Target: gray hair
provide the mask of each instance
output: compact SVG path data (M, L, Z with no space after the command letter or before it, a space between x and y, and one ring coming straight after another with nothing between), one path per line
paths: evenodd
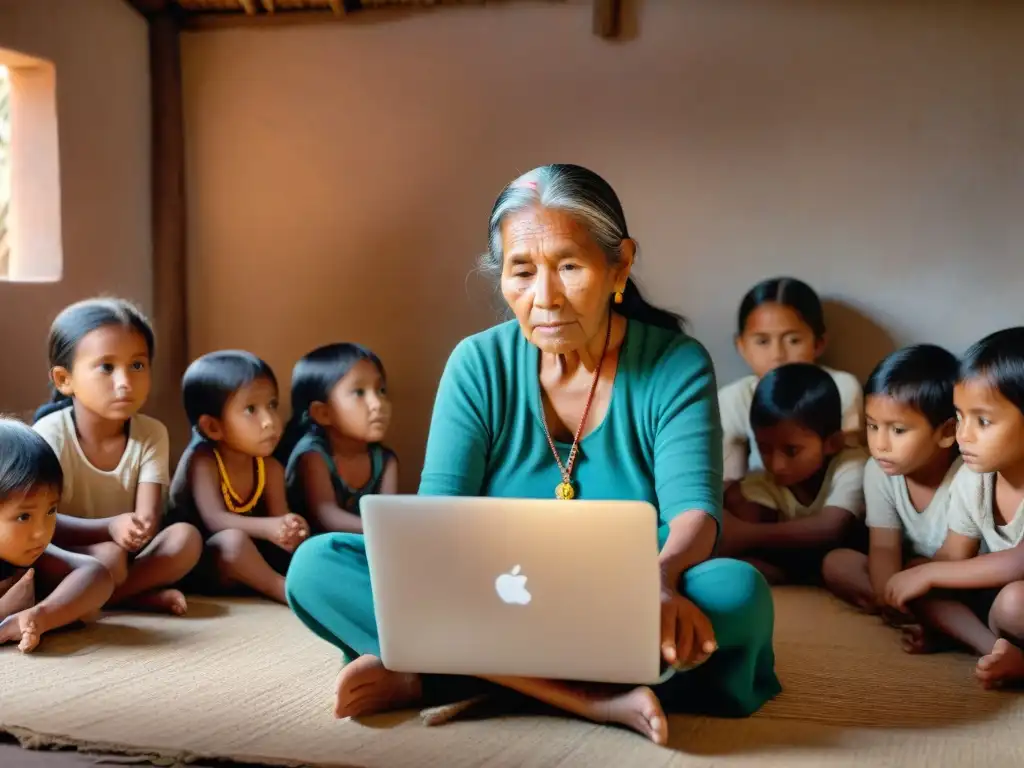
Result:
M596 173L580 166L567 164L551 164L538 167L519 176L500 193L492 209L489 221L488 238L489 249L479 259L480 271L496 280L501 277L503 265L502 225L508 216L537 206L568 212L583 226L605 255L610 265L615 266L621 262L623 241L630 238L623 209L615 190ZM621 304L612 304L613 308L626 317L660 327L682 331L684 322L680 316L652 305L643 298L633 279L629 277Z

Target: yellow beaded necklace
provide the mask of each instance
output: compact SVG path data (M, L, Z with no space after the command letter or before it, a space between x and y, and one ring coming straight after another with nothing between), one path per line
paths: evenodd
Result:
M214 449L214 454L218 467L221 484L221 490L226 509L230 512L238 514L246 514L254 508L260 499L265 487L265 465L263 457L256 457L257 477L256 487L249 501L245 502L232 486L224 462L218 451Z

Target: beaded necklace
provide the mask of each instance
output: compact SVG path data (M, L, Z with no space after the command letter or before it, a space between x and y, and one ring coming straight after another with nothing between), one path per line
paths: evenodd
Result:
M256 457L257 482L251 497L247 503L233 488L225 465L221 456L215 448L213 452L217 462L222 494L226 509L230 512L238 514L245 514L251 511L259 501L265 488L265 463L263 457Z
M563 464L544 417L543 396L541 394L540 411L543 429L561 476L561 482L555 487L555 498L562 500L573 500L577 495L571 476L578 453L579 442L586 423L600 377L601 371L611 338L612 319L609 313L609 320L603 349L594 374L579 426L575 433L567 462Z

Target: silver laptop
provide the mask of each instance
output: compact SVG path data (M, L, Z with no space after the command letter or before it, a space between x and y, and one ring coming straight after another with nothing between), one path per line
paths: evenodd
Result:
M613 683L650 684L660 680L660 590L656 510L646 502L577 501L387 495L364 496L361 511L383 664L393 671L484 676L518 676Z

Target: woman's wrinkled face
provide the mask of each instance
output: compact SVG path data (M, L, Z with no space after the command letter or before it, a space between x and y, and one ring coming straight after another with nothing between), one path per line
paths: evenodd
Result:
M545 353L566 354L582 349L597 336L605 333L611 297L615 291L624 289L632 259L632 241L624 241L622 264L615 266L609 265L607 257L583 226L569 214L559 210L536 207L508 216L503 223L501 232L504 257L501 281L502 294L515 315L527 339Z

